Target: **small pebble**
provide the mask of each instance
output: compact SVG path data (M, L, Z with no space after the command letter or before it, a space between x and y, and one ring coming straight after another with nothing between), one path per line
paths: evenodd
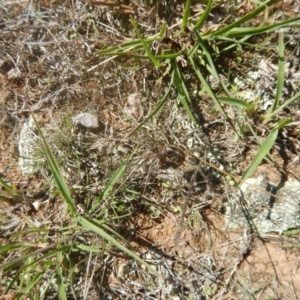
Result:
M73 123L77 125L82 125L83 127L95 129L93 128L99 128L99 124L98 119L95 115L88 113L81 113L72 118Z

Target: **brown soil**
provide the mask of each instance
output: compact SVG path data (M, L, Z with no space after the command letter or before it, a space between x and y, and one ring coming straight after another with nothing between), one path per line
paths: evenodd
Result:
M128 189L135 189L145 198L137 196L129 205L131 216L123 223L110 225L126 237L131 249L156 266L164 266L163 272L172 278L178 298L171 294L167 296L153 293L157 299L185 299L200 292L209 299L298 299L300 292L299 259L299 234L288 238L274 233L261 235L248 229L226 230L223 218L223 200L236 190L227 183L224 177L233 170L232 178L240 178L253 159L258 149L257 143L245 135L245 141L238 140L231 126L220 121L210 125L201 140L221 153L219 161L209 160L209 149L196 145L193 153L200 152L207 165L203 175L196 179L182 227L180 225L181 211L186 203L191 174L181 177L185 169L173 162L161 160L161 144L171 144L180 149L186 142L187 131L181 130L179 119L174 119L175 126L168 122L175 107L182 114L183 108L173 105L177 98L170 95L170 101L157 116L158 127L154 122L147 122L144 127L128 138L133 129L153 110L165 93L164 70L156 69L147 61L133 71L126 70L136 62L133 58L120 57L105 63L96 53L106 43L119 44L120 32L114 36L106 31L97 32L83 12L85 4L81 3L77 7L69 3L38 1L32 12L43 11L57 14L57 24L47 20L44 32L37 18L33 18L33 26L25 19L29 3L25 1L9 2L5 22L11 20L15 28L0 29L1 48L0 65L0 178L22 190L25 201L31 202L49 195L51 204L35 218L48 225L47 215L53 215L53 228L57 229L61 219L55 215L55 210L61 211L64 205L51 194L52 190L44 190L45 179L40 172L30 176L22 175L18 162L18 144L20 129L32 110L43 128L62 127L62 119L69 114L73 116L82 111L94 113L100 121L100 131L83 130L77 141L90 147L101 139L116 141L116 146L123 146L120 156L114 157L112 149L106 150L108 159L99 158L106 168L97 179L90 179L89 189L96 188L91 199L96 199L123 158L128 156L134 145L139 144L134 165L129 167L124 180ZM286 133L288 138L281 134L272 153L275 163L265 160L257 169L253 176L265 174L270 182L277 184L289 179L300 180L299 147L299 114L290 113L296 122ZM147 283L150 279L142 268L135 271L128 258L112 251L107 257L107 265L100 270L104 286L99 289L119 299L134 299L133 292L142 293L134 285ZM109 8L97 7L90 10L90 19L100 19L115 30L119 25L106 17ZM213 105L210 99L199 109L207 124L221 116L211 113ZM273 8L292 15L293 1L284 1L283 5L276 4ZM28 42L40 33L45 38L45 53L42 47L35 47ZM156 24L151 13L143 11L145 28L152 28ZM69 24L73 14L77 19L75 33L71 26L65 29L59 22ZM252 8L245 1L239 7L239 16ZM6 232L2 232L1 245L11 244ZM85 299L90 299L97 288L97 280L93 280L90 295ZM216 175L220 161L225 167L224 174ZM73 186L82 184L79 174L75 181L67 178ZM122 185L118 183L113 199L118 198ZM182 13L176 11L167 21L174 21ZM4 292L5 277L1 275L0 292ZM127 15L122 13L119 20L128 25ZM141 98L133 100L129 95L141 93ZM52 41L54 32L56 44L47 46L46 41ZM78 192L78 208L82 203L83 195ZM169 141L165 141L161 129L166 130ZM182 2L176 1L178 9L183 9ZM264 138L269 131L268 127L260 137ZM176 48L180 41L174 40L172 46ZM127 295L117 294L119 290L126 291ZM104 153L99 150L96 155L103 157ZM102 257L96 260L102 266ZM125 5L117 8L124 12ZM19 16L23 26L16 21ZM8 300L8 294L0 297ZM173 273L173 277L168 273L170 268ZM298 103L293 110L300 109ZM69 37L76 33L74 40ZM65 43L59 39L63 35ZM145 89L151 91L143 95ZM173 174L165 173L172 169ZM92 168L87 164L85 170ZM195 107L194 113L200 113Z

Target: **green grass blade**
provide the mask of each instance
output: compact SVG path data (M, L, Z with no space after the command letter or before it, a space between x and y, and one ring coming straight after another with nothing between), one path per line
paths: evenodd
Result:
M181 51L174 53L169 53L165 51L161 51L165 54L159 55L155 55L153 56L157 59L169 60L174 59L180 55L184 52L182 49ZM132 57L144 59L148 59L149 57L146 55L141 55L133 54L129 53ZM115 54L118 55L118 53ZM126 54L127 56L127 53Z
M186 87L184 83L184 78L182 73L178 65L174 60L172 63L172 64L174 72L174 82L177 88L178 94L180 101L185 109L191 121L197 126L197 122L194 117L190 109L189 104L191 101Z
M113 175L106 186L104 190L101 194L100 199L101 200L107 197L109 193L110 192L117 181L122 175L125 171L128 164L129 160L125 160L127 161L123 161L119 167ZM129 159L131 158L136 149L134 149L134 152L132 152Z
M234 106L242 108L250 109L251 107L251 105L245 101L240 99L228 97L222 97L218 98L220 102L225 104Z
M13 188L11 187L0 177L0 185L4 187L7 191L13 191Z
M60 300L67 300L66 289L64 281L64 271L62 266L63 264L64 257L62 252L59 252L57 258L58 258L58 262L57 262L59 266L57 269L57 277L58 291L58 295Z
M166 26L167 28L165 21L164 23L163 21L162 26L158 35L157 40L162 40L165 35L166 30ZM147 39L146 40L147 42Z
M6 293L11 290L14 285L17 285L17 282L21 280L19 279L24 279L22 278L21 277L21 272L19 270L16 272L12 272L13 276L10 278L9 283L6 287L5 293L6 291ZM17 267L16 265L15 267Z
M271 131L264 141L261 145L256 155L243 176L242 179L238 185L239 186L248 178L252 175L255 170L262 161L269 153L275 142L278 135L278 131L280 131L276 128L271 130Z
M277 84L275 100L271 108L271 112L274 112L278 106L279 102L281 98L284 85L285 76L284 67L284 41L283 32L280 32L279 35L279 50L278 67L278 71Z
M0 246L0 252L5 252L14 250L19 249L23 247L23 245L13 244L10 244L6 245Z
M12 260L1 264L0 269L3 269L3 272L6 272L16 265L20 264L23 261L37 254L39 254L48 251L48 250L57 246L57 243L48 247L44 248L34 251ZM35 258L34 262L29 265L24 266L18 270L20 270L20 271L30 266L31 265L36 264L58 253L58 252L62 252L69 251L71 247L71 245L65 245L45 254L41 257L39 258Z
M171 77L171 81L170 81L168 89L166 93L162 99L158 104L146 118L136 127L130 132L128 136L131 136L140 128L150 119L160 111L168 99L168 97L172 88L172 87L174 80L174 72L173 72Z
M191 0L187 0L185 5L184 14L183 12L182 28L183 32L186 28L188 23L188 19L190 15L190 12Z
M97 253L101 252L101 248L100 247L98 248L94 246L90 246L82 244L77 244L75 245L78 249L91 253Z
M220 54L223 53L224 53L232 49L236 49L238 45L239 46L245 46L250 47L255 49L266 50L270 51L272 49L269 47L263 46L259 44L254 44L246 42L244 42L252 37L250 36L244 36L240 38L241 39L226 37L218 37L218 40L221 41L225 41L229 42L227 47L226 47L221 50L220 49Z
M136 151L137 149L137 147L135 147L129 156L126 160L127 161L123 161L119 167L115 172L107 184L105 188L96 201L94 201L91 211L92 212L95 208L103 199L107 197L110 191L111 191L115 184L125 171L128 164L130 160Z
M252 11L235 22L234 22L227 26L209 35L212 37L222 36L229 32L231 29L238 28L244 23L249 20L256 18L254 17L256 16L263 11L269 6L275 3L278 0L270 0L272 1L268 1L262 4L258 7Z
M58 286L59 284L58 295L60 300L67 300L66 289L65 285L63 279L64 281L64 279L63 275L59 275L58 278ZM59 270L63 269L60 266Z
M199 45L203 51L208 62L209 68L208 67L208 66L205 66L207 69L211 74L221 85L224 90L229 97L230 95L230 93L225 85L220 78L219 74L216 69L212 58L202 38L197 30L193 30L193 31L197 38Z
M110 232L115 236L120 239L125 241L125 239L117 232L107 225L105 224L101 224L101 227L105 229L106 231ZM97 224L98 224L98 220L93 219L94 223Z
M77 222L81 224L84 227L94 232L113 245L134 259L139 262L146 267L154 274L155 274L160 277L162 276L157 272L157 271L138 256L115 240L115 239L100 228L95 225L84 218L79 216L78 218L77 216Z
M56 275L53 271L50 277L50 279L49 277L46 283L45 281L41 295L41 299L44 299L49 289L49 288L54 280L55 280L55 275Z
M143 46L149 58L153 63L156 67L161 67L161 63L155 58L150 49L147 43L147 42L142 36L140 32L136 23L132 17L131 15L130 18L130 19L133 26L137 34L139 39Z
M49 252L38 258L34 256L39 253L39 254L46 251L50 248L54 247L56 246L52 245L49 247L45 248L23 255L23 256L1 264L0 267L4 273L8 272L13 268L18 268L18 271L8 286L7 285L6 292L10 290L14 284L14 282L19 280L20 275L22 272L26 272L22 274L24 274L30 273L30 269L33 265L37 265L42 262L47 260L47 258L49 258L55 254L55 255L60 252L64 252L69 251L70 247L71 246L64 246L51 252ZM23 266L20 269L19 263L25 260L27 260L30 262L25 262Z
M209 1L206 5L205 9L198 20L194 27L195 30L199 30L199 28L201 28L207 19L208 17L214 2L214 0L209 0Z
M120 48L118 52L108 52L104 54L99 54L99 56L130 56L138 58L147 58L148 56L136 54L143 49L143 47L139 47L139 48L132 49L134 48L129 48L125 51L120 51Z
M137 57L145 58L149 58L149 56L145 56L137 55L136 53L141 50L144 49L148 49L150 52L150 54L152 54L150 50L147 43L150 43L156 40L160 40L164 37L166 29L166 23L163 23L160 31L158 34L148 38L142 38L142 37L139 30L137 31L139 38L138 40L129 41L119 44L115 46L112 46L96 52L99 56L114 56L131 55ZM138 29L136 24L135 23L133 24L137 27L135 28ZM175 54L175 57L179 55L181 54Z
M271 114L270 112L266 113L263 117L263 123L267 123L270 119L281 111L286 107L294 102L299 101L300 99L300 92L296 94L293 97L286 101L274 111Z
M33 114L32 112L31 115L34 121L38 131L40 137L42 142L41 145L43 151L45 155L47 162L52 173L58 188L61 194L65 200L67 204L72 215L75 216L76 212L75 206L69 190L66 183L64 178L61 172L57 162L55 159L53 154L44 136L40 127Z
M246 299L251 300L255 300L256 298L243 287L237 282L236 281L232 279L231 282L240 292L242 294L244 294L245 298Z
M253 127L253 124L251 124L246 116L245 115L245 120L250 131L252 135L255 139L255 140L260 147L262 143L262 142L259 137L258 137L256 132ZM271 153L267 154L268 159L276 166L279 171L281 168L271 154L269 154Z
M143 48L142 44L140 40L133 40L135 41L126 42L122 44L115 46L109 47L103 50L97 51L97 54L101 56L114 55L120 54L120 53L124 54L124 55L128 53L128 51L134 50L135 52ZM144 40L146 42L151 42L155 40L155 38L149 38Z
M290 123L294 122L292 121L294 120L290 118L286 118L286 119L281 120L275 125L273 129L277 129L279 130L284 127Z
M116 46L112 46L96 52L99 56L104 56L127 55L129 54L134 56L139 57L139 56L135 54L142 49L145 48L142 42L139 38L139 40L128 41L117 45ZM166 29L166 23L163 23L160 31L159 34L148 38L144 38L142 39L146 44L152 42L156 40L161 40L164 36ZM143 58L148 58L148 56L140 56Z
M162 55L155 55L155 58L159 59L168 60L174 59L178 57L179 56L185 52L182 49L181 51L174 53L166 53Z
M262 26L254 28L252 27L233 28L226 36L232 38L246 35L251 36L259 34L268 33L272 31L277 30L281 28L287 27L287 25L291 24L300 20L300 17L290 19L286 21L280 22L267 26Z
M26 286L22 291L23 294L27 294L31 292L30 291L43 277L44 273L38 273L40 274L36 274L31 281L26 284Z
M193 67L193 69L195 72L199 80L202 84L205 90L211 98L212 98L217 109L225 118L226 119L228 119L226 114L222 107L221 106L218 99L215 96L213 92L202 74L192 57L189 57L189 60Z
M123 162L113 175L111 179L105 188L101 195L101 200L105 198L109 193L117 181L125 171L128 164L130 160L133 156L137 149L137 146L131 153L127 159L127 160Z

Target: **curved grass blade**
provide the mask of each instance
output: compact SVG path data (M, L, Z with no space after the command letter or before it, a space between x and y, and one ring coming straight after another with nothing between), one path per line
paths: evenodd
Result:
M239 290L242 295L243 293L245 297L250 300L255 300L255 297L253 295L237 282L234 280L232 279L230 280L233 285Z
M166 29L167 25L166 27L166 22L164 22L163 21L162 26L158 35L157 40L160 40L158 41L162 40L165 35Z
M218 37L218 40L221 41L225 41L229 42L229 45L226 47L220 50L220 54L223 53L224 53L232 49L236 49L237 46L245 46L250 47L256 49L267 50L271 50L271 48L260 44L254 44L246 42L247 40L251 38L251 36L243 36L243 37L239 39L227 37Z
M23 245L19 244L10 244L6 245L0 246L0 252L4 252L11 251L17 249L19 249L23 247Z
M10 270L14 267L19 264L23 261L38 254L40 254L54 248L58 247L58 243L55 243L47 247L40 249L37 250L27 254L25 254L20 257L7 262L3 263L0 265L0 269L3 269L3 272L6 272ZM47 258L52 256L57 253L61 251L64 252L69 251L71 247L70 245L65 245L45 254L41 257L39 258L35 258L34 262L33 262L29 265L23 266L18 270L21 271L26 268L33 264L36 264L46 259Z
M147 42L142 36L140 32L136 23L132 17L131 15L130 18L130 19L133 26L138 36L139 40L142 44L148 56L153 63L156 67L161 67L161 63L155 58L150 49L147 43Z
M135 147L127 159L127 160L122 162L120 166L115 172L105 187L105 188L95 202L94 200L93 206L90 212L92 212L95 208L104 198L108 196L109 193L117 181L125 171L128 164L128 163L136 151L138 146L136 147Z
M23 294L25 295L29 293L30 293L31 289L43 278L44 274L44 272L40 273L39 273L34 276L30 282L28 282L22 291Z
M0 265L0 269L2 269L4 273L8 272L10 270L19 266L20 262L24 262L22 261L27 260L30 262L25 262L23 266L19 268L16 274L10 282L10 283L6 288L6 292L7 292L14 286L15 282L19 281L20 275L23 273L21 272L30 273L30 268L28 271L27 269L42 262L48 260L46 259L60 252L66 253L65 252L69 251L69 250L71 246L63 246L48 253L38 258L34 256L57 246L58 242L54 244L47 247L24 255L18 258L2 264Z
M264 121L263 123L265 123L271 118L277 114L286 107L292 103L300 100L300 92L298 93L288 100L286 101L274 111L272 113L268 113L263 117Z
M165 59L163 60L171 59L169 60L174 59L183 53L184 51L182 50L178 52L174 53L170 53L166 52L169 50L165 51L161 51L165 54L159 55L154 55L155 58L160 59ZM128 53L129 54L134 57L143 59L147 59L150 58L146 55L140 55ZM118 55L117 53L116 55Z
M235 22L234 22L227 26L213 33L208 35L208 36L212 37L223 36L231 30L232 29L237 28L241 29L238 27L247 21L254 18L256 16L263 11L269 6L275 3L278 0L270 0L272 1L268 1L262 4L258 7L252 11Z
M0 185L4 187L7 191L13 191L13 188L10 186L0 177Z
M293 119L289 118L288 118L281 120L275 125L273 129L277 129L279 130L285 126L293 122Z
M82 250L86 252L93 253L98 253L102 251L100 248L96 248L95 246L90 246L86 245L79 243L81 244L77 244L74 246L80 250Z
M279 112L285 107L291 103L297 100L299 100L300 96L300 92L293 97L287 101L283 102L285 103L279 107L278 106L281 98L284 85L285 76L284 69L284 39L283 32L279 32L279 50L278 67L277 86L275 100L272 106L268 112L262 117L263 121L263 123L267 123L271 118Z
M49 277L48 280L45 284L43 290L41 294L41 299L44 299L52 283L55 279L55 274L56 276L55 272L52 272L51 277L50 275L50 279Z
M172 63L172 64L174 72L174 82L177 88L178 94L180 101L185 109L191 121L197 126L197 122L194 117L190 109L189 104L191 101L186 87L184 83L184 78L182 73L178 65L174 60Z
M38 123L35 118L33 113L31 111L31 115L34 121L41 139L41 147L45 155L47 162L52 173L58 188L61 194L65 200L67 204L72 215L74 216L76 215L76 211L74 203L67 185L58 165L57 161L56 161L52 152L46 140Z
M237 28L232 29L226 36L231 38L240 36L244 36L246 35L251 36L259 34L261 34L277 30L283 27L287 27L288 24L291 24L300 20L300 16L296 18L290 19L289 20L277 23L267 26L263 26L255 28L251 27L247 27Z
M213 100L217 109L223 115L225 119L229 119L228 118L225 112L221 106L218 99L216 97L205 79L192 57L189 57L189 60L192 65L193 69L195 72L199 80L202 84L205 90L208 94Z
M220 102L226 104L238 107L249 109L251 108L251 105L245 101L240 99L228 97L221 97L219 98L218 98Z
M97 51L96 53L101 56L106 56L123 55L132 54L144 48L142 43L141 40L132 40L134 41L129 41L119 44L115 46L112 46L102 50ZM158 34L148 38L143 38L143 41L146 43L152 42L156 40L160 40L164 37L166 29L166 23L163 23L160 31Z
M245 117L245 120L250 131L252 135L255 139L258 145L261 146L262 143L252 125L249 121L248 118ZM277 169L284 173L284 171L281 167L276 161L270 153L268 155L267 153L267 158L272 162L274 166L276 166Z
M275 142L277 138L279 130L280 129L276 128L271 130L271 131L264 141L261 145L256 155L251 163L247 169L241 180L238 185L240 187L245 180L250 177L258 166L262 161L269 153Z
M211 9L214 2L214 0L209 0L209 1L206 6L205 9L198 20L194 27L195 30L197 30L202 27L205 22L207 19L209 15Z
M205 66L207 69L211 74L221 85L224 90L228 96L230 96L230 92L228 90L226 86L220 78L219 74L217 71L212 58L203 39L197 30L193 29L193 31L195 35L197 38L198 45L199 45L205 54L205 56L208 62L209 68L208 67L208 66Z
M174 80L174 71L172 74L171 81L170 81L168 89L166 93L162 99L158 104L146 118L136 127L128 134L128 137L131 136L140 128L150 119L157 113L160 111L168 99L168 97L170 93Z
M79 215L76 219L78 223L79 223L84 227L94 232L113 245L143 265L150 271L154 274L160 277L162 277L162 275L158 272L151 266L148 264L138 256L115 240L115 239L100 228L95 225L84 218L80 216Z
M133 41L125 42L119 45L115 46L109 47L103 50L97 51L97 54L101 56L111 55L126 54L130 51L134 49L135 52L143 48L143 46L140 40L135 40ZM151 42L155 40L155 38L148 38L143 40L146 42Z

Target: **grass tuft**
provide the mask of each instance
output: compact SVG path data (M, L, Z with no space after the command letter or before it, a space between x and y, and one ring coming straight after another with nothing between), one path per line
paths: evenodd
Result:
M118 1L51 1L7 1L0 4L0 105L1 151L0 168L0 294L6 299L159 299L219 299L244 297L251 299L277 297L293 298L300 290L278 270L281 262L266 247L273 234L263 235L253 225L252 219L247 220L249 226L235 232L224 225L226 206L245 181L265 172L273 180L255 188L270 197L270 206L258 205L255 209L258 215L267 215L275 223L283 220L273 219L275 203L288 201L276 195L283 185L299 173L299 110L300 90L297 37L300 19L295 13L295 3L274 1L172 1ZM291 228L293 235L283 237L276 233L276 244L299 253L296 228ZM269 256L263 258L266 269L262 286L260 274L253 263L256 249L265 249ZM82 112L91 114L100 123L90 127L72 120ZM33 163L32 173L25 173L19 168L17 149L27 148L28 157L19 152L23 162ZM28 135L34 136L34 142L23 139L28 116L34 120L35 128L30 128ZM251 209L247 192L238 204L245 215ZM290 286L284 290L275 287L271 273ZM248 281L244 267L245 257L253 279Z

